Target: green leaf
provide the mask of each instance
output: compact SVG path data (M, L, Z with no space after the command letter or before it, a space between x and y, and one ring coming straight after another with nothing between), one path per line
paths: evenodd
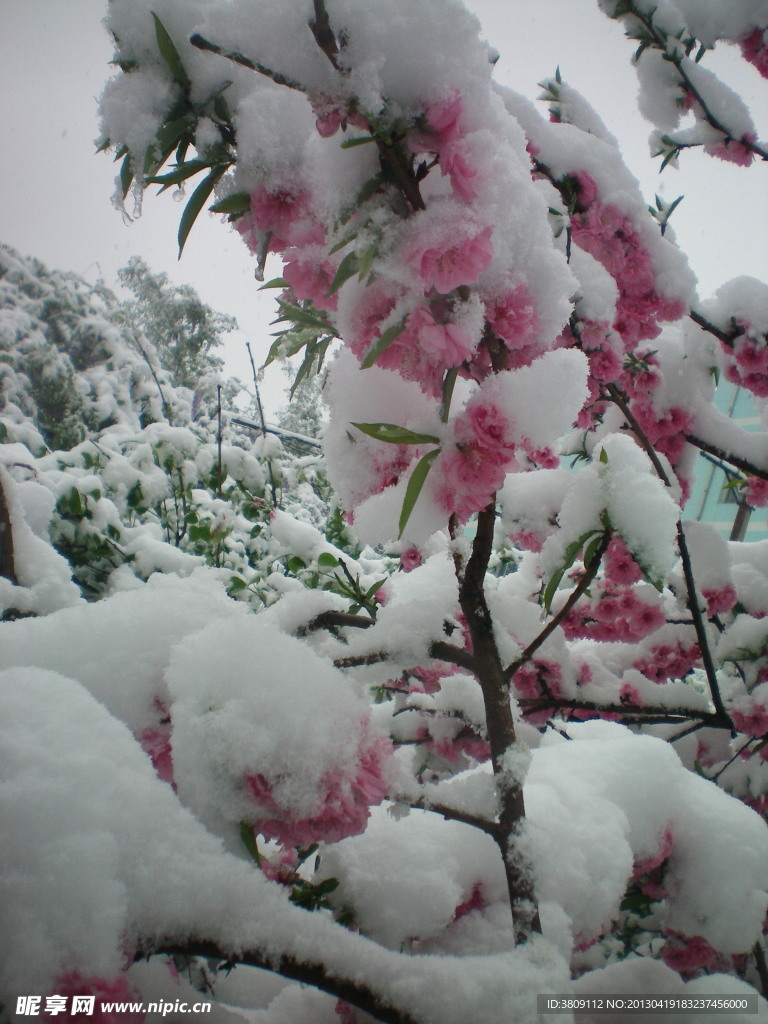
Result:
M323 896L329 894L337 889L339 885L338 879L330 877L315 885L315 891L319 896Z
M674 148L667 153L664 158L661 166L660 171L663 171L670 162L675 159L679 152L679 148Z
M365 369L370 367L374 364L376 360L403 331L405 327L405 319L387 329L371 346L361 364L361 368Z
M669 206L666 211L665 219L668 220L673 212L684 198L684 196L680 195Z
M586 546L583 555L583 563L586 569L590 567L596 555L598 549L603 540L603 534L597 534Z
M123 201L127 196L133 180L134 175L131 155L129 153L125 155L120 171L120 180Z
M604 448L600 450L599 457L599 462L602 464L608 464L608 457L607 453Z
M355 137L344 140L341 144L341 149L348 149L371 143L376 142L376 138L373 136L365 136L361 137Z
M326 339L326 341L318 343L309 343L306 347L305 356L290 390L289 395L291 401L300 383L311 373L316 358L318 363L317 372L319 372L326 351L329 343L330 339Z
M165 174L147 178L149 184L159 184L163 186L163 190L173 185L178 184L199 173L210 166L205 160L195 159L186 162Z
M159 17L153 12L151 13L155 22L156 38L160 52L175 80L186 88L190 87L191 83L177 49Z
M286 566L290 572L296 574L306 567L306 563L298 556L292 556L286 560Z
M373 261L378 251L380 237L378 233L373 242L364 249L358 256L359 265L358 280L362 281L370 272Z
M344 257L339 265L333 280L325 296L330 297L340 289L345 282L358 272L359 266L357 254L354 252L350 252Z
M250 197L248 193L238 192L227 196L213 204L210 208L211 212L216 213L227 214L231 216L236 216L244 214L248 212L250 208ZM265 285L262 287L269 287L269 285Z
M247 587L247 583L244 579L238 576L232 576L230 580L229 589L230 593L236 593L241 591Z
M440 453L441 449L437 448L423 456L419 461L409 479L399 520L399 537L401 537L425 482L434 460Z
M155 140L155 146L162 152L170 152L179 145L180 141L187 131L191 133L192 125L188 117L180 117L164 123L158 131Z
M336 337L336 333L331 324L321 318L319 314L301 308L281 301L279 305L282 320L290 320L294 322L316 328L321 331L332 333Z
M226 167L220 166L212 169L211 173L205 177L192 194L185 208L181 218L178 232L179 254L180 259L186 241L198 215L207 201L216 183L224 173Z
M288 287L288 284L283 277L278 277L273 279L260 286L258 290L263 290L279 288L284 289ZM219 212L214 210L214 207L210 207L213 212Z
M350 216L354 213L356 213L358 208L373 196L374 196L384 183L384 174L376 174L373 178L369 178L364 185L362 185L354 199L354 205L351 209Z
M246 849L256 864L260 864L262 857L258 850L252 826L245 822L240 822L240 837Z
M556 571L550 579L546 587L542 599L546 612L550 611L552 601L564 575L573 564L579 552L593 537L597 537L598 541L602 538L603 532L592 529L584 533L566 547L560 567Z
M448 419L453 392L458 373L458 367L453 367L447 371L446 375L443 382L440 415L441 422L447 423Z
M360 431L378 440L396 444L424 444L428 443L439 444L439 438L433 435L417 433L391 423L351 423Z
M322 568L333 568L339 565L338 559L329 552L322 552L318 557L318 566Z

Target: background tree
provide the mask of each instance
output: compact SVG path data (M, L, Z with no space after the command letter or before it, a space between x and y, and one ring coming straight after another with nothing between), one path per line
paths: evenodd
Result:
M211 372L219 372L224 361L215 353L222 344L222 336L237 328L237 323L233 317L214 311L201 300L195 289L187 285L170 285L166 273L153 273L141 257L135 255L118 274L119 282L133 294L133 299L123 303L122 308L126 323L143 333L153 343L162 364L169 374L173 385L195 389L202 377Z

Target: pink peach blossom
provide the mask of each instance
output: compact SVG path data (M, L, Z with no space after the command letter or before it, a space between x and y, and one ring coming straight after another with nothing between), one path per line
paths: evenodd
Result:
M665 964L685 977L694 975L699 969L713 967L719 964L722 958L702 936L688 936L675 932L670 932L667 936L667 941L661 953L661 957Z
M491 264L493 257L493 249L491 241L492 228L486 227L477 233L455 244L437 247L412 249L408 257L427 289L434 288L439 294L448 294L461 285L474 283Z
M746 499L749 504L754 507L765 507L768 503L768 480L766 479L752 476L747 478Z
M145 1018L145 1013L131 1009L126 1011L104 1010L103 1003L139 1003L137 996L124 973L111 978L84 975L77 971L69 971L57 976L50 994L67 997L67 1001L70 1006L72 996L95 996L93 1012L68 1013L65 1020L94 1024L142 1024Z
M768 29L755 28L740 41L742 54L746 60L754 65L763 77L768 78Z
M287 253L283 269L283 277L292 290L297 299L307 299L312 301L316 307L322 310L336 310L338 295L326 296L335 275L335 268L330 262L313 259L304 259L297 255L289 255Z
M441 153L443 149L459 137L462 112L462 101L460 95L455 92L448 96L429 105L423 116L426 126L424 130L417 130L410 132L406 141L410 152L430 152Z
M486 304L486 318L497 335L514 348L521 348L531 343L538 329L538 316L532 296L524 285L518 285L502 297Z
M750 165L754 158L754 152L749 146L757 141L757 136L752 132L743 134L740 140L729 139L717 144L706 145L703 150L710 155L722 160L746 167Z
M414 547L410 547L400 554L400 564L404 572L409 572L418 567L422 562L422 555L418 548Z
M245 792L255 804L262 809L262 814L254 823L254 831L285 846L304 848L317 841L336 842L345 837L361 833L366 828L370 806L381 803L387 791L386 770L393 749L389 739L381 735L368 735L367 728L358 748L356 772L352 777L338 769L331 769L323 778L322 803L317 813L307 818L293 819L289 810L281 807L276 803L271 782L261 773L245 775Z

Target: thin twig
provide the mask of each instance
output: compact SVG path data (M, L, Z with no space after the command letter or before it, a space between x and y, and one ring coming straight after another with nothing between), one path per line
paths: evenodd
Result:
M413 808L433 812L441 815L444 819L457 821L478 829L497 839L499 827L498 822L489 820L480 816L471 814L432 800L426 796L415 799L394 795L389 798L397 803L404 804Z
M633 3L631 14L640 21L653 36L656 44L655 48L661 50L667 60L674 65L688 92L697 101L708 124L723 135L726 141L736 141L765 160L768 160L768 152L757 144L741 136L736 135L728 129L711 110L699 91L694 85L684 66L684 58L669 54L667 50L667 38L665 34L659 31L653 23L653 15L655 8L648 14L638 9Z
M134 959L138 961L157 955L173 957L198 957L218 963L219 969L229 970L239 965L256 967L273 972L288 979L313 986L342 1000L373 1016L384 1024L420 1024L409 1012L394 1007L361 981L353 978L333 976L322 962L301 961L287 954L278 955L257 950L232 951L224 949L215 942L204 939L194 939L185 944L165 943L155 948L149 946L139 950Z
M472 672L476 672L476 664L473 655L464 649L453 645L445 641L432 641L429 650L429 658L455 664ZM390 661L396 662L400 659L396 653L384 651L378 651L360 655L354 655L335 659L333 663L338 668L353 668Z
M260 395L258 384L258 377L252 352L249 341L246 345L252 370L256 402L261 424L262 438L266 438L267 430ZM277 507L277 493L271 458L267 456L267 464L273 507Z
M697 311L692 308L689 312L689 318L704 330L711 334L725 345L732 347L736 338L745 333L744 329L736 326L729 332L723 331Z
M319 47L328 58L335 70L340 70L337 57L339 52L337 40L331 27L324 0L314 0L314 20L310 21L310 28Z
M247 57L239 51L228 51L206 39L198 33L194 33L190 38L190 43L198 49L216 54L271 79L275 83L300 92L306 93L307 89L297 81Z
M4 487L3 475L0 473L0 575L14 585L18 585L18 577L16 572L14 542L13 526L8 499Z
M332 610L328 610L320 613L308 622L297 629L295 633L297 637L304 637L311 633L324 629L331 629L340 627L368 628L375 624L371 618Z
M549 709L558 710L581 710L618 715L624 718L639 718L643 720L652 715L657 722L680 723L694 719L701 725L716 728L732 729L732 725L727 715L684 708L674 708L650 705L639 707L621 704L605 704L582 700L574 700L563 698L537 697L539 698L521 698L517 701L522 709L532 711Z
M688 598L687 605L692 617L697 639L715 710L721 718L728 719L720 692L716 671L709 644L706 628L698 600L691 558L681 520L678 516L676 527L678 545ZM658 476L667 487L671 487L670 479L649 439L630 410L626 397L615 384L608 384L607 390L612 400L619 408L627 420L627 422L651 461Z
M516 672L533 657L535 653L569 613L593 581L596 575L603 557L610 541L611 533L606 531L590 564L562 607L553 617L547 625L527 647L516 661L511 664L504 672L505 682L509 683Z
M760 983L763 996L768 1000L768 966L766 962L765 952L760 940L757 940L752 950Z
M686 433L684 436L686 441L695 447L719 460L726 462L737 469L747 474L768 480L768 470L760 468L748 460L725 450L692 434Z

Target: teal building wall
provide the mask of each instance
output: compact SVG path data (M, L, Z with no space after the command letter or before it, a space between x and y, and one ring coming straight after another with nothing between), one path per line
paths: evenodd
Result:
M683 517L713 524L727 540L731 536L734 528L743 530L743 534L733 538L748 541L768 539L768 508L740 510L738 489L728 487L729 480L734 480L734 472L706 454L700 453L691 495L684 509ZM745 429L755 431L761 428L760 418L752 402L750 393L736 385L723 381L715 390L715 405L724 413Z

